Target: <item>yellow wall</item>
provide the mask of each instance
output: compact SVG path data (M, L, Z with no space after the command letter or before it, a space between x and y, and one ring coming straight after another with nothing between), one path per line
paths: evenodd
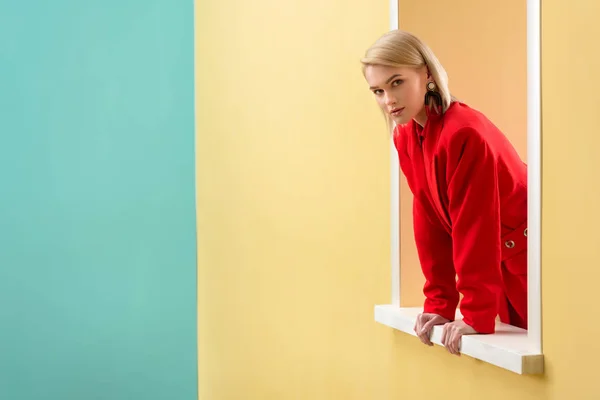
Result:
M597 368L600 351L600 321L594 316L598 299L600 276L600 252L598 228L600 224L600 158L597 151L600 147L599 85L600 56L595 49L595 38L600 37L600 26L597 19L600 14L600 2L579 0L568 3L558 0L544 0L542 8L542 58L543 152L542 263L543 346L549 360L548 374L557 399L600 399Z
M475 0L399 0L400 27L416 34L430 46L448 72L450 88L453 94L462 101L483 112L506 134L524 160L527 156L527 97L526 0L505 0L501 2L494 2ZM400 218L401 240L401 286L403 306L422 306L424 298L422 290L424 281L418 258L414 241L412 215L412 196L405 180L401 175L401 209ZM506 28L510 20L510 29Z
M294 1L267 0L226 2L201 0L196 2L198 228L199 242L199 304L200 398L212 400L229 399L365 399L387 380L391 359L387 355L389 332L373 323L373 304L389 302L389 215L389 143L384 121L361 74L359 61L365 49L388 27L388 3L310 0Z
M545 377L523 377L465 357L451 357L441 347L426 348L414 338L374 323L372 305L389 301L389 236L388 143L382 120L362 80L357 62L364 49L388 27L387 2L359 1L348 2L288 1L224 2L203 0L196 3L198 234L199 344L200 400L297 400L464 399L561 400L600 399L595 373L600 325L594 315L600 256L594 227L600 225L600 190L591 184L600 170L597 106L599 55L587 52L592 39L600 36L600 27L594 22L599 8L584 0L567 4L558 0L544 0L543 20L544 104L543 312L544 344L548 371Z

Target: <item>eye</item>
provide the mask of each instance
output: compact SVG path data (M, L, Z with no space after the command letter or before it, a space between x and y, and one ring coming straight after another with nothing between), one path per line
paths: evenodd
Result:
M383 92L383 90L379 89L375 89L377 90L373 90L373 93L376 95L381 95Z
M392 85L393 87L398 86L403 83L403 80L399 79L398 79L394 81L393 80Z

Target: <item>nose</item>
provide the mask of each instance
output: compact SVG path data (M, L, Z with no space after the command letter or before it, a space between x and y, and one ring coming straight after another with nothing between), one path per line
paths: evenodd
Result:
M388 94L386 94L384 99L385 103L387 106L391 106L396 104L396 99Z

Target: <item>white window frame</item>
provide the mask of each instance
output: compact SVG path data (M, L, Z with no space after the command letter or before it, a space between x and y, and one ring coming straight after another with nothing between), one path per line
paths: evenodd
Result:
M527 107L528 211L528 331L501 323L497 324L496 333L492 335L476 335L463 337L461 348L462 353L520 374L539 374L543 372L541 309L541 39L541 0L527 0ZM400 172L397 152L392 142L390 147L391 163L391 236L392 243L391 254L391 304L375 306L375 317L376 321L415 336L413 329L416 316L422 309L401 307L400 274ZM390 0L390 29L399 29L399 17L398 0ZM432 341L441 346L441 327L435 327L432 336Z

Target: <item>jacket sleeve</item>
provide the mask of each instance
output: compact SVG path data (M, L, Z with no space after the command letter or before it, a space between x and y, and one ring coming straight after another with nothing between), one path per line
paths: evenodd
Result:
M453 264L452 238L440 224L433 223L423 204L414 196L413 203L413 215L414 231L417 250L422 270L426 280L423 290L425 297L424 312L437 314L451 321L455 319L459 296L456 286L456 275Z
M448 186L449 212L452 223L453 258L458 278L457 289L463 296L460 307L464 322L480 333L493 333L495 329L495 320L498 310L498 302L501 291L501 244L500 201L498 183L498 168L493 150L490 145L480 133L471 128L464 128L455 134L449 149L450 174Z

